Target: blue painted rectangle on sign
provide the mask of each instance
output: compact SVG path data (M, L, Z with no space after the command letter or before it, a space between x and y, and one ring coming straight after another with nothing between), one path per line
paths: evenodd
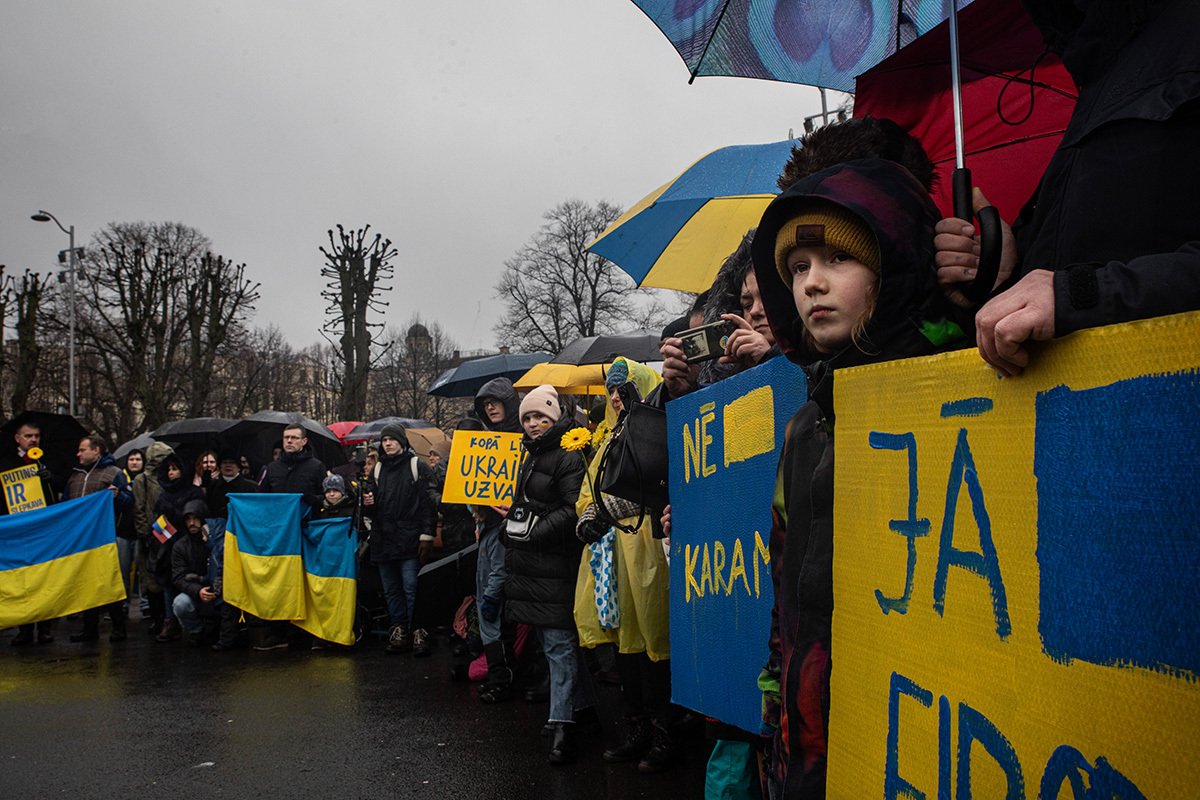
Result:
M672 521L670 623L673 701L754 733L761 727L761 695L756 680L767 659L773 594L768 549L776 471L788 420L807 398L804 372L783 357L667 403Z
M1169 673L1200 673L1200 398L1200 372L1139 377L1080 392L1061 386L1038 395L1034 465L1038 492L1038 560L1040 571L1040 632L1046 654L1060 661L1078 660L1109 666L1136 666Z

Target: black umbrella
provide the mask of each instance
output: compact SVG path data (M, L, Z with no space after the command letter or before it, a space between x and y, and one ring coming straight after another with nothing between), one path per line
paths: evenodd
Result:
M182 445L197 445L201 447L216 450L221 447L223 440L222 434L237 422L236 420L216 417L200 417L177 420L163 424L149 434L154 440L167 442L175 446Z
M444 397L473 397L480 388L489 381L497 377L507 377L514 382L535 365L549 360L551 355L544 353L530 354L501 354L469 360L442 373L426 392L430 395Z
M150 433L142 433L133 439L123 443L113 452L114 459L120 460L129 454L132 450L139 450L143 451L156 441Z
M14 436L20 427L27 424L36 425L41 431L40 447L44 454L41 461L51 472L53 484L57 490L61 490L74 467L78 462L76 456L80 440L90 432L73 416L39 411L27 411L21 413L0 427L0 445L12 452L15 448Z
M297 413L268 410L263 410L255 413L224 430L222 439L241 453L261 464L271 461L273 446L282 439L283 429L289 425L300 425L307 433L309 446L315 455L328 468L339 466L347 461L341 442L325 425Z
M378 440L383 429L389 425L395 424L407 429L437 428L434 424L426 420L420 419L389 416L362 423L344 435L343 439L347 444Z
M418 576L416 614L413 623L414 627L432 628L451 624L458 608L466 596L474 594L478 544L473 542L468 547L422 567Z
M550 363L583 365L588 364L606 364L621 356L643 363L663 360L659 350L660 340L658 334L647 332L633 332L624 334L581 337L568 344Z

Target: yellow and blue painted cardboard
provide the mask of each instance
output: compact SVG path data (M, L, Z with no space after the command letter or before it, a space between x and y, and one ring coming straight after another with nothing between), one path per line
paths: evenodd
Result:
M836 375L835 578L828 784L830 797L939 798L1194 797L1200 774L1194 743L1200 727L1200 326L1200 314L1185 314L1082 332L1043 347L1024 376L999 381L973 351L846 370Z
M521 435L514 433L474 431L455 431L447 464L446 479L441 500L446 503L463 503L477 505L512 505L516 476L521 456Z
M40 468L38 464L30 464L0 472L0 485L4 493L4 498L8 512L12 514L43 508L47 506L39 474Z
M670 493L672 507L670 624L673 702L755 733L761 727L761 697L756 680L766 660L773 597L768 548L776 470L788 420L807 397L804 372L782 357L667 404Z

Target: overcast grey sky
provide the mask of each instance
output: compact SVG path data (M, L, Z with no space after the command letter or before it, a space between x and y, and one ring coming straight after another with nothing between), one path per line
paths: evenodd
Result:
M687 85L687 70L664 37L629 0L514 0L510 2L307 2L172 2L5 0L0 6L0 258L13 271L54 268L67 239L53 225L31 222L28 215L43 207L76 228L80 245L108 221L179 220L210 236L216 252L241 262L263 287L253 325L278 324L294 346L317 342L323 313L320 246L336 222L352 228L369 223L399 248L388 324L401 324L415 312L438 322L465 348L492 347L499 306L492 293L504 261L537 230L543 212L569 197L629 206L705 153L724 145L782 140L820 107L816 89L752 80L708 77Z

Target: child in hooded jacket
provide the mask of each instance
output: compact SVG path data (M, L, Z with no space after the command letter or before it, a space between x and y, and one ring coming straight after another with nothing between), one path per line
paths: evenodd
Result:
M881 159L863 159L838 165L800 180L767 207L752 246L754 266L770 325L783 352L806 369L810 396L788 424L777 474L770 553L774 598L768 660L759 681L764 693L764 723L773 736L765 760L765 794L772 798L824 798L833 599L834 414L832 377L836 369L934 353L967 343L937 285L933 256L933 228L939 216L926 191L905 168Z

